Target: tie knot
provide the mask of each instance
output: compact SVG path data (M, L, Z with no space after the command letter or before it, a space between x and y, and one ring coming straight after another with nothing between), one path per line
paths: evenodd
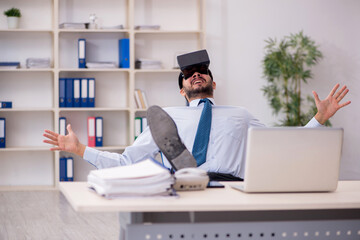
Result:
M201 99L199 102L199 104L203 103L207 103L207 102L211 103L211 101L207 98L203 98L205 99Z

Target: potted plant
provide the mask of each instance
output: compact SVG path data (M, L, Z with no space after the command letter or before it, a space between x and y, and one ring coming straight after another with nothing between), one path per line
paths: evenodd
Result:
M5 11L4 10L4 15L7 16L8 28L10 29L14 29L18 28L19 20L20 16L21 18L21 13L19 9L14 7L9 9Z
M272 108L275 115L281 113L284 117L280 122L279 126L303 126L314 116L317 110L314 99L309 95L305 97L309 103L307 111L304 111L302 104L303 100L301 92L301 84L306 82L313 77L310 68L316 64L323 56L316 45L314 41L302 33L287 35L279 42L275 39L266 40L267 44L265 48L266 52L265 56L262 62L264 76L268 82L262 89ZM325 125L331 125L330 122L326 122Z

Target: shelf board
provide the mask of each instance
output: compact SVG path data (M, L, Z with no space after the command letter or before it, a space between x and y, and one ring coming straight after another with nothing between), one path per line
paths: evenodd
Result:
M128 33L129 31L129 29L58 29L59 33Z
M0 185L0 191L34 191L34 190L38 191L42 190L40 191L58 190L57 189L55 186L51 185L43 185L45 186L37 185L32 185L26 186L28 185L18 186L11 186L13 185L8 186Z
M59 72L129 72L130 70L131 69L119 68L107 68L102 69L94 68L86 68L82 69L78 68L66 68L64 69L59 69Z
M201 30L134 30L134 33L137 34L199 34L204 32Z
M135 73L179 73L180 71L180 69L137 69L136 68Z
M141 109L137 108L136 110L135 108L135 112L146 112L148 110L146 109Z
M0 112L53 112L54 110L54 108L0 108Z
M53 30L49 29L0 29L0 32L17 32L32 33L36 32L41 33L53 33Z
M5 68L1 69L0 68L0 72L53 72L54 70L53 68L49 68L37 69L32 68L30 69L26 68L10 69L3 69Z
M14 151L18 152L31 151L50 151L50 147L46 146L44 147L12 147L0 148L0 152L16 152Z
M78 112L80 111L84 112L93 111L128 111L131 109L129 108L112 108L96 107L94 108L90 107L78 108L71 107L67 108L59 108L59 111L62 112L69 112L74 111Z

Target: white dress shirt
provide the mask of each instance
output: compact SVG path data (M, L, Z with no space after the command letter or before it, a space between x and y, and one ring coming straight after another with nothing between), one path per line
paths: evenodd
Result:
M237 177L244 178L244 168L246 152L246 144L248 127L264 127L265 125L261 123L255 118L244 108L236 106L216 106L214 99L209 98L213 104L212 111L212 122L207 154L206 162L198 167L209 172L214 172L230 174ZM148 126L138 137L132 145L128 146L122 154L106 152L87 147L84 154L84 159L99 168L105 168L131 164L149 158L154 158L160 150L155 143ZM199 120L203 109L203 103L199 104L200 98L192 101L188 107L169 107L164 109L172 118L176 124L179 135L187 149L192 152L193 145ZM322 126L314 117L305 127L317 127ZM163 155L163 163L166 168L172 168L167 159Z

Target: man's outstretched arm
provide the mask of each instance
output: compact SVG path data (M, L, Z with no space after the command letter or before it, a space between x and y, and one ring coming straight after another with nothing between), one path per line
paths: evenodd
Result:
M349 91L346 86L344 86L339 90L337 91L340 85L336 84L331 91L328 96L324 100L320 100L318 95L314 90L313 93L318 112L315 116L315 119L321 124L323 124L329 119L340 109L350 104L351 102L352 101L348 101L344 103L340 103L342 99L346 96Z
M80 143L76 135L72 130L70 124L67 125L68 135L64 136L49 130L45 130L45 133L42 135L48 139L43 140L43 142L50 144L57 146L49 149L53 151L58 150L73 153L81 157L83 157L86 146L84 144Z

